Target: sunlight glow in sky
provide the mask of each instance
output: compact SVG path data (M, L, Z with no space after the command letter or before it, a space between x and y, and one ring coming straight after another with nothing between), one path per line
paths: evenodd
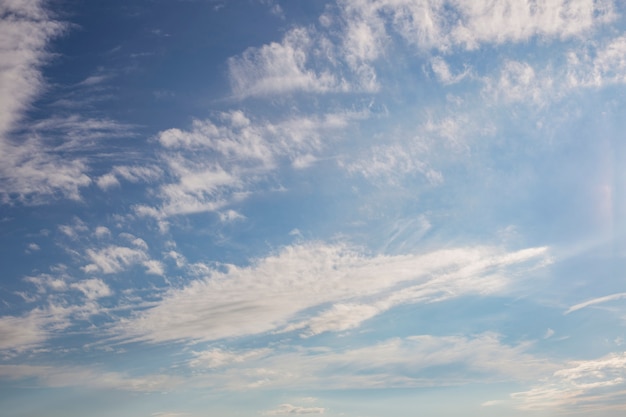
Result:
M312 414L331 417L436 416L496 417L623 416L626 409L626 21L626 3L615 0L0 0L0 410L10 417L238 417Z

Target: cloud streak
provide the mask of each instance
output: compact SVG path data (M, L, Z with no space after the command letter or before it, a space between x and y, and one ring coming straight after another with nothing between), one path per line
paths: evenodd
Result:
M609 410L626 410L626 387L624 382L626 377L626 353L613 353L601 358L589 360L571 361L563 368L554 372L552 376L544 380L528 391L515 393L510 395L519 408L525 410L554 410L598 413Z
M226 273L211 269L205 278L194 280L182 288L169 290L156 307L140 312L115 324L111 331L119 338L152 342L195 340L207 341L268 332L285 332L299 330L304 337L328 331L340 331L356 327L369 318L400 304L438 302L468 294L485 295L506 291L509 286L509 276L515 269L539 265L547 259L547 248L533 248L511 253L488 247L448 249L430 253L393 256L368 256L343 245L329 245L314 243L287 247L277 254L259 260L249 267L227 266Z
M196 384L234 391L253 389L351 389L397 388L447 386L471 383L476 381L491 382L508 380L529 381L549 375L559 368L555 364L527 353L532 344L524 343L514 346L502 343L500 335L488 332L469 337L418 335L401 338L392 338L356 348L334 349L323 347L292 347L277 348L259 357L246 360L225 368L193 368L197 373ZM248 354L243 350L238 356L243 357Z
M626 298L626 293L617 293L606 296L600 297L585 301L572 306L566 310L565 314L569 314L576 311L595 305Z

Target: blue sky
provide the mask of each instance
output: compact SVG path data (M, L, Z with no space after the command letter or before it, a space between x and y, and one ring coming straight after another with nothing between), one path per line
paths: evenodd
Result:
M626 145L622 136L626 128L626 6L612 0L422 0L280 1L141 0L125 1L7 0L0 4L0 400L9 416L232 417L313 414L350 417L409 416L619 416L626 410L626 261Z

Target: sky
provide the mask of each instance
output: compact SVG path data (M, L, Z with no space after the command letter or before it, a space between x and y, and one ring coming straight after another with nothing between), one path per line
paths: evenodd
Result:
M479 417L622 416L626 410L626 146L626 3L614 0L2 0L0 4L0 398L3 415L14 417L232 417L319 415L326 417L451 416Z

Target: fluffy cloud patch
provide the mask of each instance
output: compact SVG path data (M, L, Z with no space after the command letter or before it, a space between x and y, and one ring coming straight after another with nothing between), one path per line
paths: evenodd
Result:
M93 262L84 267L85 272L101 272L105 274L113 274L124 270L131 265L138 264L148 260L147 254L143 250L127 247L113 245L100 249L87 249L86 255Z
M247 50L239 57L229 59L229 70L233 92L240 97L281 93L293 91L314 92L324 92L345 89L335 75L328 71L315 71L307 65L315 51L312 49L318 46L314 44L313 34L305 28L295 28L287 33L281 43L272 43L259 48L251 48Z
M158 134L158 142L163 148L162 159L173 181L160 186L158 194L163 203L157 207L139 205L135 207L137 214L162 219L176 215L223 210L222 213L231 213L225 207L232 202L245 197L252 185L257 184L267 174L278 168L289 164L302 169L311 164L315 155L325 148L324 135L332 136L346 126L353 120L365 117L362 113L333 113L317 116L287 118L278 122L252 120L239 110L221 114L214 120L194 121L191 130L169 129ZM107 177L103 186L115 183L112 178Z
M101 279L90 279L71 284L71 288L73 288L83 293L87 299L92 300L112 295L112 292L108 285L104 283Z
M359 0L341 2L347 22L347 37L356 30L363 32L363 25L377 39L384 39L390 35L388 27L408 42L420 48L446 50L456 47L472 50L484 43L500 44L506 42L522 42L535 37L554 38L561 39L580 35L615 18L612 1L578 0L535 1L531 0L507 0L495 2L487 0L468 1L456 0ZM350 49L358 49L354 46Z

